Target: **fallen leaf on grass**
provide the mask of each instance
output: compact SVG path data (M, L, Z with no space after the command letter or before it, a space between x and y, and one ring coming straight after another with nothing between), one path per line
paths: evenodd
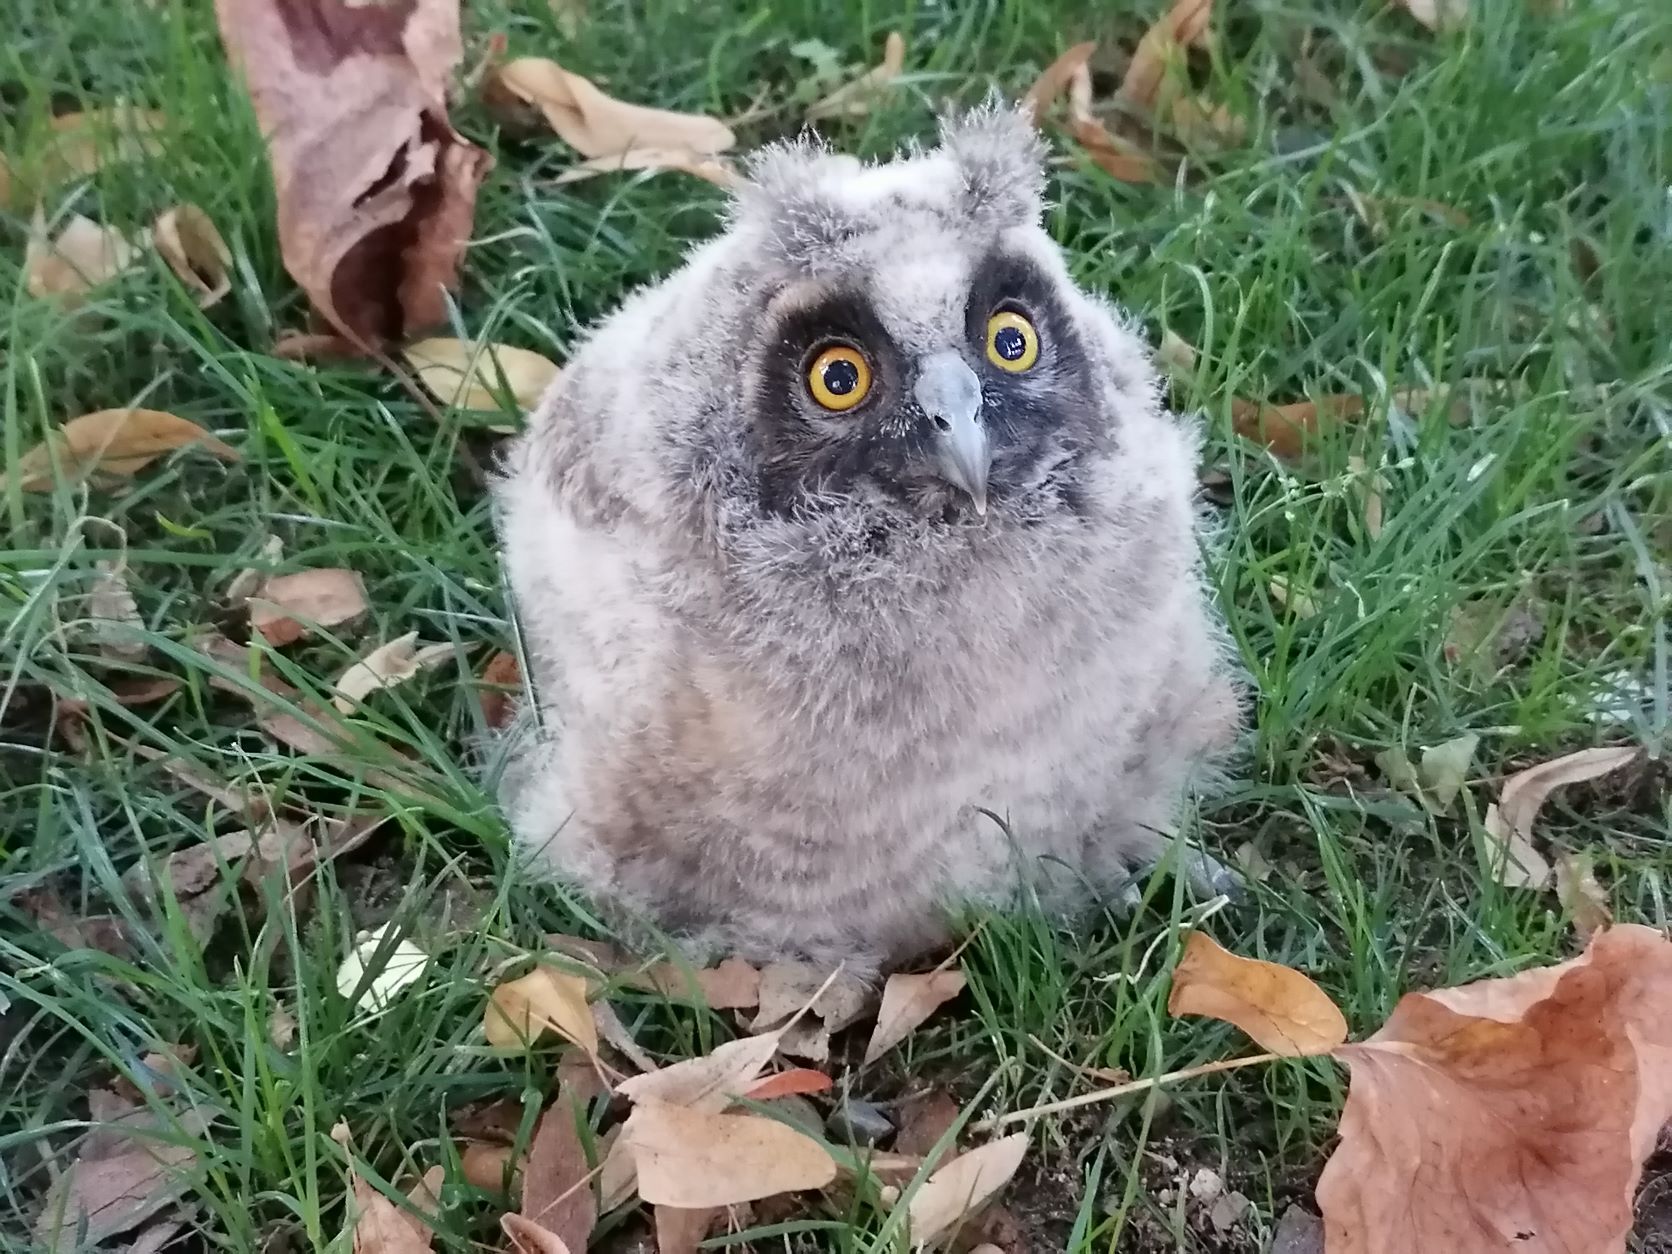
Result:
M808 1068L793 1068L757 1081L743 1093L744 1098L754 1101L763 1102L786 1096L797 1095L810 1095L831 1091L834 1083L828 1074Z
M452 129L446 110L446 81L461 57L457 0L399 0L381 5L298 5L279 0L216 0L216 14L229 58L244 76L268 150L275 185L280 246L285 265L325 320L362 349L371 349L444 321L460 258L471 231L476 193L491 160Z
M613 1047L642 1072L657 1071L657 1063L644 1052L609 1002L601 1000L592 1001L590 1008L600 1038Z
M711 117L634 105L606 95L589 80L546 58L526 57L509 61L489 75L485 88L486 103L503 111L509 99L537 108L553 131L584 158L615 157L639 148L712 155L732 148L736 137L727 125Z
M1489 806L1483 821L1498 882L1510 887L1542 888L1550 879L1550 866L1530 843L1534 822L1549 794L1559 787L1594 779L1630 764L1639 754L1635 747L1589 749L1559 757L1524 770L1506 780L1498 804Z
M570 1248L562 1239L540 1224L519 1215L508 1214L501 1217L501 1227L509 1239L516 1254L571 1254Z
M675 148L639 147L624 153L608 154L584 160L572 165L550 181L551 186L565 185L610 173L643 170L659 171L670 170L689 174L724 188L736 187L743 180L731 163L719 156Z
M96 950L124 959L132 954L128 924L119 914L86 915L70 912L56 891L48 886L40 886L17 893L12 901L39 929L70 950L85 949Z
M115 227L102 226L79 214L72 216L54 239L42 212L36 208L25 252L24 272L27 291L36 298L57 300L66 310L80 307L86 294L133 268L139 259L142 241L131 240Z
M100 559L95 564L95 575L88 598L87 635L101 655L112 660L130 662L143 661L149 652L146 644L137 635L144 630L144 622L127 582L124 564Z
M1068 88L1075 75L1086 66L1098 46L1093 40L1074 45L1059 56L1041 73L1022 98L1022 104L1028 111L1034 126L1040 126L1049 108Z
M125 476L133 475L165 453L196 444L223 461L238 462L238 452L196 424L167 412L144 409L113 409L93 412L72 419L51 433L47 440L25 452L0 482L1 487L14 481L25 491L50 491L58 479L53 470L56 466L66 482L74 482L93 472Z
M359 573L345 568L315 568L269 578L249 602L251 627L271 645L282 647L298 640L311 628L337 628L358 620L369 609L363 580Z
M106 165L130 161L159 150L158 134L167 122L163 113L124 106L71 113L52 118L43 141L10 160L0 156L0 210L39 202L58 184L93 174Z
M1268 581L1268 589L1273 599L1281 606L1290 610L1297 619L1308 620L1316 617L1318 612L1316 603L1309 593L1295 587L1287 577L1282 575L1272 575Z
M1335 1051L1353 1073L1336 1148L1317 1186L1330 1254L1389 1254L1417 1250L1498 1251L1520 1254L1620 1254L1625 1250L1636 1184L1660 1129L1672 1115L1672 1034L1664 1010L1672 1000L1672 942L1650 928L1622 925L1599 933L1583 956L1567 963L1439 992L1407 994L1383 1028L1368 1040Z
M1612 925L1613 919L1607 895L1595 877L1590 853L1563 853L1554 864L1555 891L1559 902L1572 920L1575 930L1582 942L1589 943L1596 933Z
M1426 796L1430 797L1440 813L1448 810L1466 782L1479 742L1479 736L1471 733L1424 749L1417 767L1417 775Z
M487 1192L498 1193L506 1190L508 1185L507 1167L520 1167L515 1161L513 1149L507 1145L492 1145L474 1142L465 1146L460 1155L460 1173L463 1179L474 1187Z
M424 1254L432 1249L432 1234L429 1228L416 1217L376 1190L371 1184L356 1175L353 1185L353 1254Z
M1135 143L1111 132L1091 111L1092 86L1089 67L1082 63L1072 69L1068 85L1070 134L1097 166L1118 180L1136 184L1151 184L1163 181L1165 172L1160 162L1150 153Z
M577 1129L577 1112L574 1102L561 1090L542 1115L531 1142L523 1169L523 1187L520 1214L558 1237L568 1248L584 1251L597 1217L595 1199L586 1179L590 1173L585 1149Z
M505 345L483 344L457 339L431 338L411 344L402 352L422 383L442 404L463 409L496 412L503 408L496 398L502 392L509 395L519 410L531 411L559 372L558 367L538 353Z
M420 979L428 965L431 956L410 940L402 937L392 946L388 943L388 934L395 924L387 923L360 935L355 945L338 969L336 979L337 990L345 998L355 998L358 1009L375 1013L388 1008L395 994Z
M1155 111L1168 66L1183 46L1206 46L1214 0L1175 0L1167 12L1146 31L1133 55L1118 91L1121 100L1147 111Z
M651 1101L709 1112L720 1112L756 1085L761 1072L777 1053L783 1036L782 1029L721 1044L707 1056L684 1060L661 1069L623 1080L615 1091L635 1102Z
M1315 435L1327 425L1356 418L1364 413L1365 405L1362 397L1336 393L1313 401L1302 401L1279 406L1261 404L1235 397L1231 404L1233 430L1239 435L1265 447L1280 458L1297 458L1303 451L1308 437Z
M378 647L357 661L341 674L333 685L333 704L340 713L349 714L372 692L397 686L452 656L456 650L454 643L446 642L417 647L418 632L414 631Z
M598 1050L598 1032L587 998L587 985L583 978L546 966L538 966L526 976L499 984L493 991L484 1014L484 1031L489 1044L499 1048L518 1047L535 1042L547 1028L584 1049L594 1059Z
M869 113L880 93L896 79L903 69L906 51L905 40L899 32L888 32L882 62L850 82L842 85L808 108L806 117L809 122L841 117L859 117Z
M693 1209L730 1205L794 1191L822 1188L836 1176L836 1162L820 1143L787 1125L759 1115L717 1113L653 1101L637 1102L621 1133L636 1169L639 1196L651 1204Z
M1431 30L1451 30L1459 28L1467 22L1469 14L1468 0L1399 0L1403 7L1418 21Z
M148 1226L140 1231L133 1240L121 1248L118 1254L158 1254L186 1234L186 1224L181 1220L166 1220Z
M967 1152L935 1171L911 1195L907 1205L911 1237L915 1248L929 1245L978 1211L1002 1189L1016 1173L1026 1154L1029 1139L1027 1133L1016 1133Z
M206 309L215 304L231 290L230 272L233 262L231 253L213 222L203 210L192 204L183 204L164 211L153 224L152 239L159 254L186 287L196 293L199 306Z
M1341 1011L1317 985L1298 971L1276 964L1231 954L1201 931L1192 931L1186 939L1184 954L1175 970L1167 1007L1170 1015L1203 1015L1236 1025L1268 1052L1291 1057L1328 1053L1347 1039L1347 1024Z
M270 1013L267 1023L267 1034L269 1040L275 1048L281 1051L288 1051L295 1041L298 1026L294 1016L286 1007L279 1005Z
M788 1023L779 1047L786 1053L820 1063L828 1059L831 1034L857 1021L873 1003L875 997L869 985L840 971L832 975L813 965L800 962L778 962L762 968L759 992L759 1009L750 1026L755 1030Z
M869 1065L903 1040L942 1005L959 995L966 985L966 978L960 970L938 970L924 974L895 974L888 977L883 990L877 1021L863 1058L863 1065Z
M319 851L300 824L266 815L260 829L229 832L174 851L159 862L141 861L122 877L132 893L154 899L171 898L199 942L207 941L223 913L234 903L237 884L260 885L269 874L279 875L290 884L317 860Z
M483 669L480 679L480 701L485 725L491 729L502 729L510 720L515 708L516 698L521 689L520 667L514 654L500 650L493 655Z
M121 1139L122 1148L102 1157L80 1156L63 1171L48 1189L34 1227L36 1248L48 1254L67 1254L92 1247L147 1220L183 1193L199 1157L192 1147L150 1141L134 1136Z
M721 1208L690 1209L667 1206L657 1206L652 1210L657 1254L695 1254L721 1212Z
M901 1155L923 1157L928 1155L956 1123L961 1113L958 1103L941 1089L932 1089L908 1100L902 1106L899 1127L894 1143L894 1150Z

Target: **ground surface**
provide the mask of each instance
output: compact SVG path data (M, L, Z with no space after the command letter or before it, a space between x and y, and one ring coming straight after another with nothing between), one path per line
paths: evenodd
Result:
M346 1119L357 1154L385 1178L441 1160L449 1108L493 1095L535 1102L550 1083L549 1054L506 1061L481 1044L482 978L548 931L586 928L582 908L509 876L503 831L470 771L482 715L471 676L506 639L480 471L498 415L428 414L384 374L275 360L267 351L305 312L278 261L269 178L253 119L228 77L205 5L24 1L0 55L0 148L33 118L128 99L169 113L163 153L61 188L48 207L136 225L179 199L208 209L236 255L233 296L204 315L157 262L98 294L95 319L70 319L23 292L24 206L0 219L0 410L7 461L72 414L138 402L193 417L243 452L240 464L172 457L121 488L2 496L0 726L0 1245L21 1249L53 1160L87 1115L84 1096L166 1042L198 1050L184 1088L216 1128L189 1211L193 1248L252 1250L283 1227L297 1249L340 1243L346 1159L328 1131ZM1546 17L1521 0L1480 0L1470 32L1434 36L1390 5L1223 0L1221 50L1197 80L1253 122L1244 145L1198 155L1177 187L1117 183L1060 144L1052 225L1081 280L1200 349L1174 400L1206 415L1226 534L1214 572L1259 698L1250 750L1232 786L1200 818L1210 847L1255 850L1270 872L1210 925L1226 945L1311 971L1368 1033L1406 989L1513 971L1573 951L1572 931L1553 895L1499 887L1483 870L1479 818L1506 771L1568 748L1665 740L1672 437L1672 8L1639 0L1594 0ZM745 145L795 127L805 39L858 67L896 27L908 36L907 74L883 110L829 129L838 144L875 155L928 126L938 102L1021 88L1071 42L1100 39L1100 95L1157 9L1141 4L601 3L570 38L538 0L469 5L470 39L504 30L513 52L545 53L637 100L737 116ZM1168 1101L1045 1121L1008 1204L1036 1250L1256 1249L1326 1154L1345 1079L1326 1064L1288 1064L1179 1087ZM885 1098L932 1077L990 1113L1083 1088L1052 1056L1149 1075L1246 1048L1230 1028L1165 1018L1166 976L1191 905L1165 881L1137 916L1073 938L1032 920L992 919L963 958L971 992L866 1086ZM457 308L461 329L563 358L578 329L713 228L720 193L678 174L549 187L569 159L558 142L503 143L479 106L461 106L459 125L496 154ZM205 624L243 632L219 598L272 534L283 539L282 567L348 565L365 573L373 611L362 642L413 631L466 646L457 662L367 704L361 760L295 754L266 737L183 641ZM177 913L158 920L120 881L129 868L229 822L125 741L330 814L381 800L364 771L391 744L418 758L432 795L318 878L312 903L262 912L259 891L199 946ZM1591 850L1617 916L1666 925L1666 772L1650 764L1561 795L1540 826L1552 850ZM125 558L152 652L134 672L188 680L165 704L126 711L107 696L114 672L76 632L96 560ZM370 1023L333 991L334 970L358 929L393 917L438 955L422 986ZM1342 391L1373 397L1372 411L1286 465L1229 434L1232 396L1288 401ZM1389 786L1374 758L1469 734L1482 738L1468 788L1438 817ZM128 960L58 944L30 905L50 887L71 911L122 915L136 947ZM628 1016L646 1047L672 1057L723 1036L728 1022L644 1000ZM807 1233L758 1237L759 1249L870 1249L883 1217L862 1209ZM1253 1214L1221 1236L1179 1190L1203 1166L1251 1198ZM330 682L356 644L297 645L265 664L304 689ZM491 1208L454 1195L441 1247L494 1239ZM92 700L82 749L53 730L51 690ZM1390 393L1466 381L1468 400L1389 409ZM279 1050L265 1027L280 1006L301 1025L295 1047ZM1378 475L1385 523L1373 536L1364 493ZM1471 651L1467 622L1506 628Z

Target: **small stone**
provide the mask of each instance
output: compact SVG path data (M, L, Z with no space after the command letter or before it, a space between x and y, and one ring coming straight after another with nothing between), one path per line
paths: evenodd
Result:
M1218 1234L1223 1235L1235 1228L1246 1216L1250 1208L1249 1200L1239 1192L1232 1191L1222 1195L1214 1202L1209 1215L1210 1222Z
M1196 1201L1203 1204L1210 1204L1219 1199L1224 1192L1224 1182L1217 1173L1207 1168L1201 1168L1196 1171L1189 1182L1189 1192Z
M873 1146L891 1136L895 1129L891 1120L875 1103L854 1099L838 1101L826 1121L826 1126L833 1137L839 1141L862 1146Z

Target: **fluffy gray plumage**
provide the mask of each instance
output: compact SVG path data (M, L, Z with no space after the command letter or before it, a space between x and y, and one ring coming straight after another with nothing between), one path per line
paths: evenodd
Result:
M989 109L944 126L939 149L874 167L803 144L771 148L755 161L728 228L661 283L633 295L581 345L511 451L498 489L504 557L523 628L542 727L516 746L501 792L511 826L538 866L708 951L886 966L944 939L946 904L1011 900L1023 884L1060 910L1126 885L1128 869L1162 854L1194 772L1235 738L1239 700L1199 570L1194 428L1164 411L1146 347L1114 307L1078 289L1042 226L1043 151L1021 115ZM832 342L858 350L873 373L870 394L846 413L824 409L809 392L808 365ZM994 311L1020 313L1033 328L1039 359L1024 372L1001 369L987 338ZM851 392L852 369L820 377Z

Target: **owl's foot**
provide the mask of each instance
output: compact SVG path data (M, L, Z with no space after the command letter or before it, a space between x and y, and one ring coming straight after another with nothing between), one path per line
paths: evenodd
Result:
M1190 895L1200 900L1223 896L1235 901L1241 900L1246 890L1245 880L1239 872L1203 851L1183 845L1176 852L1136 863L1129 868L1117 868L1106 874L1100 894L1105 906L1118 917L1133 914L1142 903L1141 877L1163 866L1183 876Z

